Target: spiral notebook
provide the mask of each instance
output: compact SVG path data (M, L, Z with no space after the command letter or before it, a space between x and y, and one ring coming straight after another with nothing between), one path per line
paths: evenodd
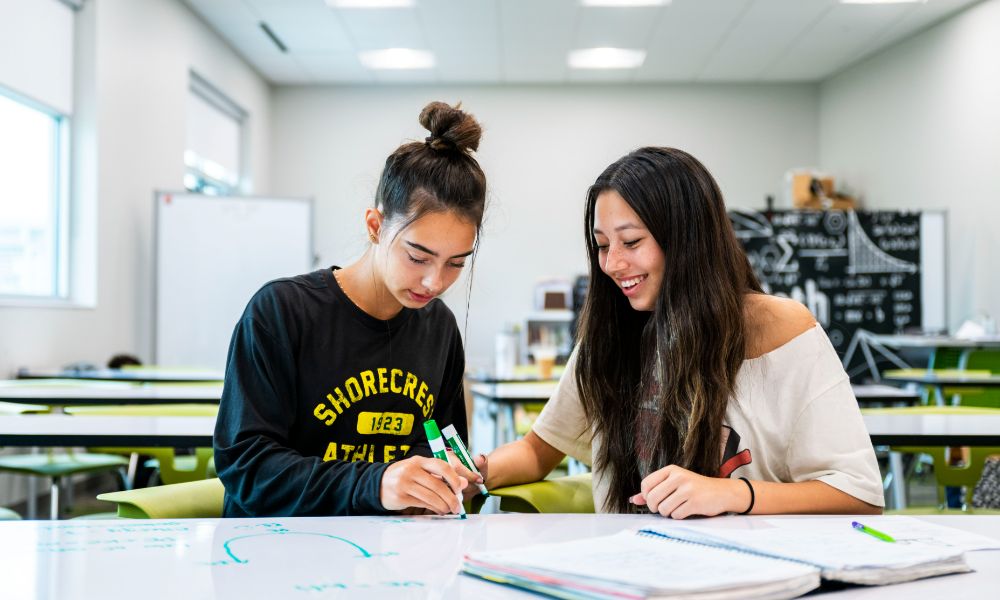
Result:
M480 578L560 598L610 599L675 598L719 599L738 598L794 598L820 586L822 579L860 584L880 585L969 570L961 550L918 543L889 544L853 531L815 535L789 529L733 529L686 527L668 527L652 529L629 530L613 535L559 543L543 544L502 551L474 553L465 557L463 572Z

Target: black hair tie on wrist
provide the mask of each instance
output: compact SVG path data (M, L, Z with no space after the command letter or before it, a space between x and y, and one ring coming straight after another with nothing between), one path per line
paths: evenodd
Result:
M745 477L740 477L739 479L746 483L751 495L751 499L749 507L744 511L738 514L743 515L749 514L753 510L755 503L755 494L754 489L749 480Z

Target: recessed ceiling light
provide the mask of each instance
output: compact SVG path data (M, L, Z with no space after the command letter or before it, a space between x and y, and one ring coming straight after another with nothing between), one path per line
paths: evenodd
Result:
M671 0L580 0L581 6L598 7L639 7L660 6L670 4Z
M571 68L580 69L625 69L638 68L643 64L646 54L644 50L613 48L590 48L570 51L567 62Z
M889 4L912 3L926 3L926 0L839 0L843 4Z
M391 48L381 50L365 51L358 53L359 59L364 66L370 69L388 70L397 69L429 69L435 67L435 61L433 53L429 51L403 48Z
M334 8L405 8L415 6L415 0L326 0L327 5Z

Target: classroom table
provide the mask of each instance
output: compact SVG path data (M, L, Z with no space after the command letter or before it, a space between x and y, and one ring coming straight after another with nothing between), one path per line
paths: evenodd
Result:
M515 406L524 403L545 403L555 391L558 381L540 381L521 383L505 381L496 383L475 383L469 387L474 398L482 399L487 404L489 412L493 419L494 448L516 439L515 418ZM852 386L857 401L861 406L904 404L914 404L920 401L920 395L916 392L885 385L866 384Z
M117 600L142 596L147 599L188 598L234 600L285 598L474 598L478 600L540 597L459 573L462 559L467 552L508 549L536 543L565 541L612 534L627 528L683 526L684 522L648 515L476 514L465 520L448 517L390 517L286 518L32 522L0 522L0 564L4 569L3 587L5 600L44 598ZM1000 551L968 551L966 561L975 571L886 586L852 587L828 593L835 598L922 599L992 597L1000 587ZM924 521L1000 539L1000 517L988 516L920 517ZM774 517L726 516L711 520L714 527L773 527ZM845 521L851 517L825 517Z
M38 369L22 368L16 372L16 378L29 380L40 379L64 379L88 381L117 381L139 383L201 383L222 382L225 374L221 371L194 369L138 368L116 369L69 369L47 368Z
M33 404L43 404L55 407L94 405L220 403L223 387L221 383L205 384L143 384L103 381L43 380L0 380L0 401Z
M73 416L61 414L0 416L0 446L39 447L169 447L178 448L211 447L216 418L208 416Z
M969 414L893 414L887 411L863 411L863 418L873 445L898 446L1000 446L1000 409L996 410L996 414L981 414L982 409L971 409Z
M893 364L897 369L907 369L911 366L893 351L905 349L931 351L938 349L967 349L1000 348L1000 336L995 335L969 339L942 335L877 334L859 329L844 354L843 359L845 367L853 362L855 352L861 352L873 381L881 381L880 369L876 358L876 354Z
M874 341L885 346L898 349L905 348L926 348L930 349L941 348L961 348L965 349L988 348L1000 348L1000 336L996 335L973 338L958 338L953 336L937 335L878 334L870 334L869 338Z
M927 369L927 371L905 372L897 374L883 374L883 381L914 385L930 386L934 388L937 404L944 405L944 387L959 389L995 389L1000 388L1000 375L968 375L964 376L952 375L943 376Z
M982 409L970 408L968 414L961 414L962 407L950 407L950 411L959 411L958 414L907 414L903 411L893 412L876 410L862 411L865 425L874 446L1000 446L1000 410L995 414L981 414ZM890 451L888 468L890 480L889 497L891 507L897 509L906 508L905 493L903 489L903 469L900 453Z

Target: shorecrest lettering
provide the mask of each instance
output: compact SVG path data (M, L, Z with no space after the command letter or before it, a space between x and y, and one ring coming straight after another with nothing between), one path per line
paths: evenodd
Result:
M383 394L392 394L406 396L418 405L424 418L429 418L433 413L436 398L429 391L429 385L412 373L393 368L379 368L362 371L356 376L351 376L327 394L325 400L316 405L313 412L315 418L330 426L334 424L339 417L367 398Z

